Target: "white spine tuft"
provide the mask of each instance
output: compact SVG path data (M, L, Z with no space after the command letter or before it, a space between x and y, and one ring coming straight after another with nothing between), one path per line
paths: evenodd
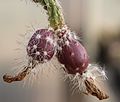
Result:
M98 80L102 80L100 79L104 80L108 78L107 77L104 70L103 71L102 67L98 66L99 65L89 64L87 69L82 75L78 73L74 74L76 75L65 73L65 81L66 79L70 79L70 80L72 83L72 88L73 94L76 90L77 91L81 93L82 92L86 93L87 92L85 83L84 83L86 79L90 79L89 78L93 80L94 81L96 81L96 78Z

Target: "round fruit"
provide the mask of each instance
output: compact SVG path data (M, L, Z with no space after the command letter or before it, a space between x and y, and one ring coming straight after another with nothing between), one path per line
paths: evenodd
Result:
M63 38L63 42L58 44L60 45L58 46L62 49L58 49L58 51L57 56L60 63L64 64L64 65L66 68L69 74L74 74L78 73L82 74L86 69L88 65L88 55L85 48L81 45L82 44L75 39L73 38L65 37L67 38Z
M54 32L52 30L44 29L40 29L36 31L32 36L28 43L27 48L27 53L30 58L31 56L33 60L36 60L40 62L40 63L45 62L51 59L53 56L55 52L54 38L54 34L53 36Z

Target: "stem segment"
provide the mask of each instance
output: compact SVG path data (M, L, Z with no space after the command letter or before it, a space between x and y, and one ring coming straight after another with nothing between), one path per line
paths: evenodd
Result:
M33 2L41 4L44 8L46 11L47 9L47 13L49 17L48 20L51 27L55 30L61 28L64 24L64 19L63 15L61 11L62 11L59 4L58 4L57 0L33 0Z

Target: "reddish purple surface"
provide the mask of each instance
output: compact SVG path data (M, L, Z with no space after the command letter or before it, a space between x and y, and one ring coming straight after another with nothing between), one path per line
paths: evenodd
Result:
M62 49L63 50L59 50L57 56L59 61L63 64L64 64L69 74L73 74L80 73L80 74L84 72L88 65L88 55L85 48L76 40L74 39L69 40L71 39L66 40L69 41L69 45L63 44L61 45Z
M28 56L32 57L33 59L39 61L39 62L43 62L47 60L50 60L53 56L55 51L54 46L55 45L51 42L47 40L47 36L48 37L51 39L53 39L50 41L53 41L54 37L53 36L54 32L49 30L48 32L48 29L40 29L36 31L31 38L28 43L27 48L27 52Z

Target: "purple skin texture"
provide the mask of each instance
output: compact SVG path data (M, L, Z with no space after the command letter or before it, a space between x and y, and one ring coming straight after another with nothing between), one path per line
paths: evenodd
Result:
M54 32L52 30L44 29L40 29L36 31L32 36L28 43L27 48L27 53L30 58L31 56L33 60L36 60L40 62L41 63L45 62L51 59L53 56L55 52L55 48L54 44L53 40L54 42Z
M58 53L57 56L60 63L64 65L67 70L68 73L70 74L74 74L78 73L82 74L86 69L88 65L88 55L85 48L81 45L82 44L75 39L73 38L69 39L68 37L67 40L65 42L67 41L66 45L65 43L60 44L60 47L63 49L59 50L58 49Z

